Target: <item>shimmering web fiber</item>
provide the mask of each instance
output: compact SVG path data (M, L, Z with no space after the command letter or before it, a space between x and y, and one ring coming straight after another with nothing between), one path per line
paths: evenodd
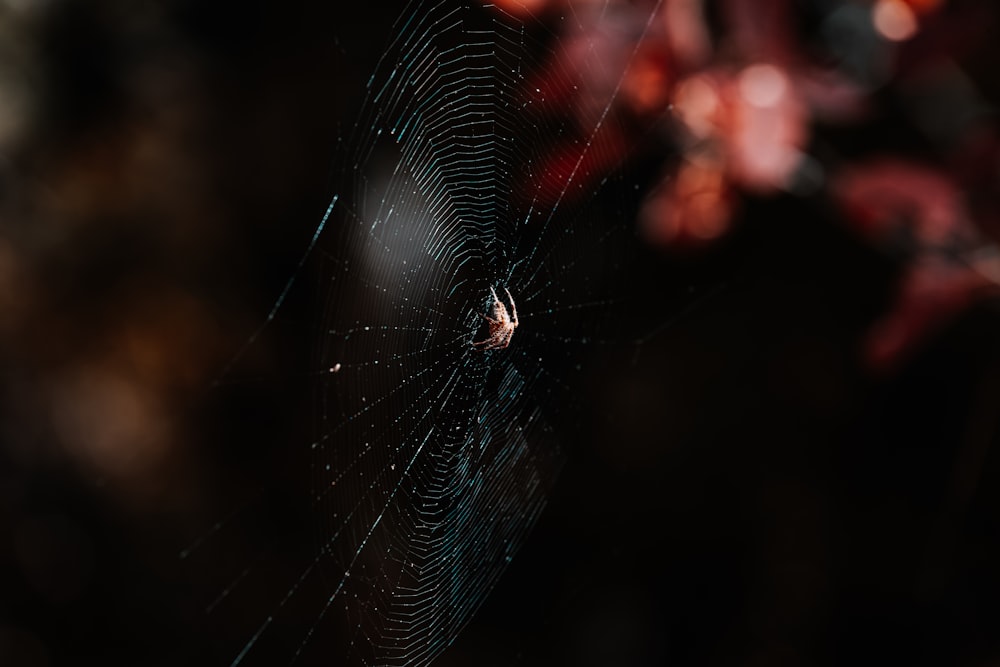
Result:
M325 311L315 370L323 374L318 398L319 430L312 449L314 507L320 526L317 551L249 636L233 662L247 663L290 606L311 603L310 620L289 660L301 657L321 634L344 637L330 665L427 665L451 644L490 591L541 512L565 451L553 424L573 398L570 387L584 348L605 335L632 241L631 216L595 206L601 187L586 165L606 163L601 128L616 122L611 113L615 91L591 102L598 110L587 120L561 115L544 104L546 91L528 86L529 73L552 56L561 33L579 20L569 4L566 15L542 23L515 18L477 1L412 2L397 24L397 33L368 84L365 108L337 161L338 173L346 180L316 248L326 268ZM492 306L491 286L514 297L521 320L508 349L476 350L471 343L486 336L483 316ZM561 84L571 89L588 69L606 67L584 50L575 62L564 62ZM554 178L550 164L553 150L569 146L576 151ZM656 15L653 6L639 10L644 18ZM610 2L599 11L626 11Z

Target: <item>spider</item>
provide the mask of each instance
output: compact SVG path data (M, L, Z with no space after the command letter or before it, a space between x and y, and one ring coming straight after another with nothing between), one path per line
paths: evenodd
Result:
M493 317L483 315L489 324L489 337L483 341L473 342L473 346L483 351L497 348L504 349L509 346L514 331L518 324L518 318L515 303L508 289L504 289L510 301L511 309L511 315L509 315L505 306L499 299L491 285L491 292L493 296Z

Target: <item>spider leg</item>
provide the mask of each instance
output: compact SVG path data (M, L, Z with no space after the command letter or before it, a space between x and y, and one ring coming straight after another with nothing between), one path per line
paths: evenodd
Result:
M492 296L493 296L494 302L498 302L499 300L497 296L493 287L492 286L490 287Z
M516 308L513 298L508 288L504 288L507 295L510 301L511 307L512 318L511 319L514 327L518 326L518 320Z

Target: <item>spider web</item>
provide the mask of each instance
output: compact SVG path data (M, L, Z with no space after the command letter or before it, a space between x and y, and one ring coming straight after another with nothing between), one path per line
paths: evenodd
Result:
M602 174L615 159L606 137L615 125L614 102L628 63L603 63L584 41L573 61L560 57L557 44L596 19L613 30L649 30L658 7L616 3L568 4L562 17L518 18L474 0L416 0L407 6L368 86L361 117L342 145L336 171L347 185L337 190L304 258L322 262L324 313L312 371L317 380L317 437L308 447L311 473L310 508L316 524L316 545L282 587L270 592L261 618L235 608L234 592L252 585L255 564L240 570L209 608L211 613L237 615L250 628L231 657L231 665L270 664L268 657L285 649L289 660L343 665L428 665L453 642L492 588L538 518L566 450L559 419L574 399L574 382L589 348L623 338L621 313L635 307L626 297L636 242L632 229L636 185ZM481 351L471 345L487 336L483 314L491 313L491 288L510 291L521 319L508 348ZM551 86L586 96L587 113L568 118L557 111L534 75L540 63L554 63L558 74ZM579 82L596 78L612 82L601 91L578 91ZM292 286L293 275L267 320L272 319Z

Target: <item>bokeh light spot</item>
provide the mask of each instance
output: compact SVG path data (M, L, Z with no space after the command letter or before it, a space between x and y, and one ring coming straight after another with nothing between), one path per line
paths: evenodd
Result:
M874 6L872 12L873 25L878 33L887 40L898 42L908 40L916 34L918 27L916 16L910 6L900 0L878 0Z
M788 87L788 80L784 73L778 68L769 64L755 64L743 70L739 78L739 89L742 96L749 104L761 108L773 107L781 100Z
M679 84L674 99L674 106L678 115L692 133L698 136L703 136L711 132L713 125L713 115L718 111L720 100L715 87L703 76L697 76L688 79Z

